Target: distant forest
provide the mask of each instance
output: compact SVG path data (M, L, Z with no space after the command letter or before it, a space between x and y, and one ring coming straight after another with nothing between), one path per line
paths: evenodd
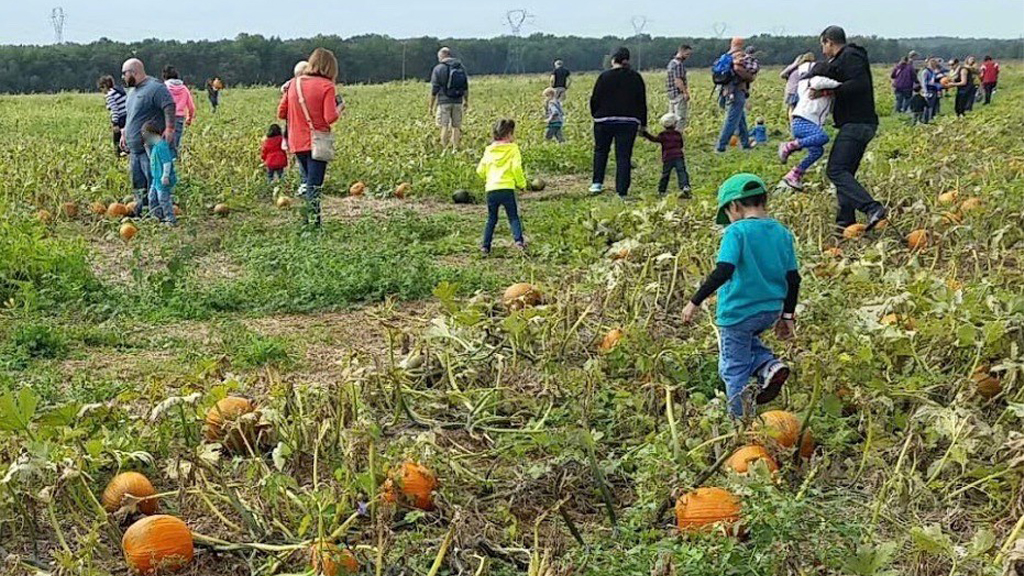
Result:
M88 44L67 44L43 46L0 46L0 93L43 93L67 90L94 91L97 77L104 74L118 75L122 61L134 55L144 60L150 74L158 74L162 65L174 64L188 84L202 85L208 77L219 76L229 86L279 84L289 77L294 64L317 47L328 47L339 57L342 83L372 83L404 79L426 80L436 60L436 50L443 45L451 46L471 74L536 73L548 71L554 58L561 58L572 71L591 71L603 68L614 48L624 45L634 51L633 65L646 69L662 68L683 41L693 47L692 67L708 67L728 46L728 39L715 38L619 37L587 38L537 34L522 38L500 37L488 39L442 39L430 37L395 39L377 34L346 38L327 36L291 40L243 34L231 40L182 42L156 39L125 43L104 39ZM1018 59L1024 56L1024 42L1019 40L943 38L888 39L868 37L852 40L868 48L871 59L877 63L894 62L911 50L946 58L989 55L1002 59ZM761 36L749 37L748 44L755 46L764 65L789 63L799 53L818 50L816 36Z

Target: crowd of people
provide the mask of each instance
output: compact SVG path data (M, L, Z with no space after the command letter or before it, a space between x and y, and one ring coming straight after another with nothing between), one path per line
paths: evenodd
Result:
M782 338L792 337L800 280L791 232L767 214L768 185L754 174L736 174L719 186L716 222L725 227L716 267L683 310L683 320L691 322L705 300L718 291L717 320L721 333L720 374L726 386L730 413L738 418L751 413L752 407L775 399L791 371L762 343L761 334L773 327ZM830 116L837 131L824 170L837 192L836 231L840 233L863 216L865 232L885 222L889 211L860 183L856 174L879 125L869 58L866 49L848 41L843 28L829 25L820 35L821 60L811 52L799 55L780 74L786 82L782 100L789 114L791 136L778 144L778 159L784 164L801 150L807 153L783 178L781 184L800 191L807 171L823 156L831 139L824 127ZM634 145L638 135L660 146L662 165L658 194L666 195L673 172L677 177L680 197L689 198L692 192L685 151L691 96L686 63L693 49L684 43L666 66L666 113L660 117L661 132L649 133L647 87L641 74L632 68L630 50L621 47L611 55L611 67L598 76L588 102L593 126L593 166L590 195L601 195L612 148L616 158L615 191L621 200L630 200ZM183 133L196 117L195 101L174 67L164 67L162 82L148 76L141 60L132 58L121 67L125 90L108 75L97 83L105 95L116 151L127 156L138 216L148 213L173 226L173 192ZM277 116L285 125L271 124L261 150L269 183L281 180L292 156L301 174L298 195L306 201L305 222L320 228L322 188L334 151L333 125L342 117L346 106L336 87L340 67L334 53L320 47L293 69L293 78L282 86ZM973 55L945 66L937 57L920 60L914 51L895 65L890 75L897 114L911 113L914 122L928 123L938 115L942 98L955 90L954 112L961 117L979 100L990 104L998 82L999 64L987 56L979 68ZM479 250L489 255L500 210L505 209L517 250L527 247L515 194L528 184L513 118L499 118L493 124L491 141L476 168L486 193L487 218ZM710 69L724 117L714 151L725 154L731 144L747 150L769 140L763 117L751 131L747 121L748 103L761 69L756 49L735 37ZM444 46L430 75L429 112L437 122L441 151L458 150L470 98L470 77L463 63ZM563 61L555 60L544 96L545 139L564 143L565 103L572 76ZM212 111L216 111L224 84L216 77L205 83Z

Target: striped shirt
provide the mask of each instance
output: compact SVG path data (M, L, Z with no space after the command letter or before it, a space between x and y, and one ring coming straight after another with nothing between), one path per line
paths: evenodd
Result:
M126 96L124 93L112 88L106 95L106 108L110 111L111 119L111 123L115 125L123 125L127 117L126 100Z
M668 62L667 71L667 93L669 100L674 100L680 97L680 90L675 81L676 79L680 79L683 85L687 85L687 73L682 60L674 58Z

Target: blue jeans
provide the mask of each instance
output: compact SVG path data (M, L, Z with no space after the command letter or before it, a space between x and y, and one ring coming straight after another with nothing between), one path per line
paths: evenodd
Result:
M159 220L173 224L177 223L176 217L174 216L172 194L173 196L173 187L164 187L158 183L149 190L148 197L152 215Z
M876 134L877 126L870 124L850 123L842 126L832 147L827 164L826 172L829 179L836 187L838 200L837 225L844 227L855 223L857 210L866 214L876 209L880 205L857 180L856 175L867 146Z
M792 121L792 132L801 149L806 149L808 154L799 164L797 168L801 173L805 173L810 167L824 155L824 146L829 142L829 137L822 127L801 117L794 117Z
M176 158L180 155L180 145L185 129L185 117L181 116L177 116L175 122L175 130L173 142L171 144L172 151L173 151Z
M685 162L685 158L678 158L664 162L661 178L659 182L658 190L659 194L666 194L670 178L673 171L677 172L677 176L680 190L690 186L690 179Z
M271 169L267 168L267 179L268 183L274 183L275 179L279 181L284 179L284 169Z
M507 215L515 242L523 243L523 234L514 191L506 189L487 192L488 219L485 228L482 243L482 248L490 250L494 232L498 219L499 208L503 206Z
M926 102L926 107L923 122L927 123L939 115L941 99L939 93L932 93L925 96Z
M762 342L760 335L774 325L780 317L780 312L763 312L752 316L735 325L719 327L720 341L719 374L725 384L730 415L738 418L744 416L745 404L753 404L743 397L751 377L757 375L770 364L777 361L775 356Z
M897 113L901 113L909 111L909 104L913 94L913 90L895 90L895 110Z
M725 151L732 136L737 133L741 146L745 149L750 149L745 107L747 96L742 90L735 89L731 97L726 98L726 118L718 142L717 150L721 153Z
M631 185L632 156L639 125L631 122L616 123L606 122L594 123L594 130L595 144L592 183L603 185L612 144L614 141L616 160L616 191L619 196L625 197Z
M129 161L128 166L136 208L135 213L131 215L137 217L143 214L148 202L148 192L151 186L150 158L148 149L144 148L140 151L131 150L129 153Z
M305 197L308 209L305 214L307 224L311 216L316 226L321 226L321 200L322 188L325 178L327 166L327 162L313 159L310 151L295 153L302 176L302 183L306 185L305 190Z
M545 140L549 140L553 139L560 143L564 143L565 139L563 133L563 126L560 124L548 124L545 134Z

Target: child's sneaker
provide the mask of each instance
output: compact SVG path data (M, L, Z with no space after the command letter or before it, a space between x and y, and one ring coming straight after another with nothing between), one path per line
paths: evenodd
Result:
M593 196L600 195L603 191L603 184L599 183L592 183L589 189L589 194Z
M797 191L802 191L804 187L802 180L803 173L796 166L783 177L783 183L790 188Z
M774 400L780 393L783 386L791 374L791 369L780 361L776 360L769 363L762 369L758 379L761 388L756 397L757 404L767 404Z
M781 163L785 164L787 162L790 155L799 150L799 145L798 141L794 140L792 141L779 143L778 154Z

